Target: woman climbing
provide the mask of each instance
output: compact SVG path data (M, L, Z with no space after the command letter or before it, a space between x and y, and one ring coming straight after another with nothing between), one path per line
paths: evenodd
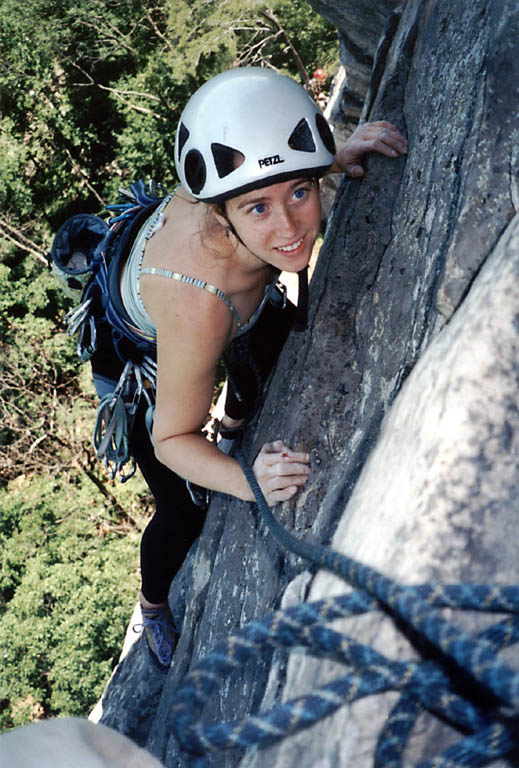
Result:
M217 364L223 358L228 374L228 388L222 429L236 429L257 406L265 382L295 319L296 309L283 299L276 285L280 272L304 273L322 222L318 179L331 170L357 177L363 176L362 156L373 151L391 158L406 152L406 141L394 126L383 122L361 125L336 155L331 132L322 114L303 88L289 78L264 69L244 68L223 73L207 82L193 95L182 114L177 131L175 161L181 184L156 210L140 230L121 274L122 301L135 326L156 338L158 370L152 446L144 421L144 408L137 416L130 439L132 451L154 496L157 509L144 534L141 549L143 628L151 652L161 666L169 666L177 635L167 604L169 585L201 528L204 513L192 500L184 481L251 501L253 495L237 461L200 433L210 408ZM309 456L277 440L262 447L252 468L270 505L291 498L309 477ZM106 347L92 359L97 384L110 384L110 349Z

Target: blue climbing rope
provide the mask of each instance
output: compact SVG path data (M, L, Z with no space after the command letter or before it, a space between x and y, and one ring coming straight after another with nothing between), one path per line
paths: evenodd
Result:
M468 584L401 586L371 568L326 547L297 539L276 521L239 446L234 450L252 489L264 523L281 546L345 579L354 590L347 594L275 612L249 624L225 640L191 670L181 682L171 707L171 725L190 768L206 768L209 750L238 747L265 746L308 727L343 706L365 696L388 691L402 692L380 735L374 759L374 768L402 768L404 749L418 714L425 708L463 732L462 740L433 759L421 763L419 768L454 768L458 766L483 766L496 759L516 754L519 749L519 673L496 657L498 651L519 642L519 586L472 585ZM226 723L204 723L200 719L204 706L223 678L265 650L305 646L312 655L330 657L350 667L351 671L305 696L283 702L267 712ZM435 649L435 660L416 661L395 661L326 626L331 620L382 610L387 612ZM463 631L439 612L444 608L512 614L474 637ZM459 683L460 671L471 679L471 697Z

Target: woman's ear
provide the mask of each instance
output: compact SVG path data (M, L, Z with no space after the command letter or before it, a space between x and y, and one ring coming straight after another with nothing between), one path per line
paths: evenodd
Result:
M217 204L213 204L209 203L208 206L209 209L218 223L225 229L229 229L229 222L221 206Z

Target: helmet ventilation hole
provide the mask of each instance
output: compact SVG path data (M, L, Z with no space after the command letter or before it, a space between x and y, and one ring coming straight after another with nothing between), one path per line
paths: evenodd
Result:
M334 138L331 130L326 120L322 114L318 113L316 115L316 123L317 129L322 140L326 148L331 154L335 154L336 150Z
M184 169L186 180L191 190L195 194L199 194L205 185L207 173L206 172L206 165L202 155L198 150L192 149L187 154L184 165Z
M316 152L316 147L309 124L305 118L302 118L298 123L292 133L288 141L290 148L294 150L306 152Z
M211 150L219 178L223 178L227 176L243 164L245 157L243 153L228 146L217 143L211 143Z
M181 123L178 130L178 158L179 160L184 146L189 136L189 132L183 123Z

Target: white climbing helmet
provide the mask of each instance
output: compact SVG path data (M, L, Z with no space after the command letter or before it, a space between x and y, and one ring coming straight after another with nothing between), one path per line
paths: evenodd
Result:
M332 165L335 155L335 146L330 127L318 107L303 87L290 78L263 68L250 67L230 70L214 77L195 92L182 112L176 136L175 153L176 168L182 184L196 198L205 202L219 202L251 190L300 176L320 177Z

